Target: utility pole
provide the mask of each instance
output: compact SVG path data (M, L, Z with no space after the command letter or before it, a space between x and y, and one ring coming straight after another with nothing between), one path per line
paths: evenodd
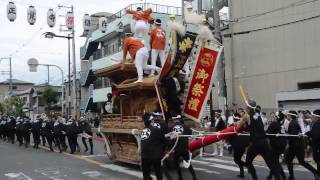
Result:
M68 111L67 113L69 117L71 114L71 59L70 44L70 34L68 34Z
M13 91L13 87L12 78L13 78L12 73L12 60L11 56L9 57L4 57L0 58L0 62L2 60L9 60L9 71L0 71L3 73L9 73L9 95L12 95Z
M225 73L225 67L224 50L221 54L220 61L218 69L220 69L218 73L218 77L219 87L218 85L219 91L219 109L225 111L227 106L226 102L227 96L226 88ZM220 11L219 4L219 0L213 0L213 7L214 25L215 33L214 35L217 40L222 44L222 38L220 26L220 20L219 9Z
M71 30L72 46L72 65L73 63L72 70L73 77L72 80L72 91L73 95L72 102L74 111L73 114L72 114L75 119L77 119L78 106L78 102L76 82L76 75L77 77L76 68L76 62L75 45L75 32L74 19L73 22L73 26ZM74 9L73 5L71 6L66 6L60 5L57 7L62 8L70 9L70 11L73 15L74 18ZM68 79L70 80L70 75L69 73L69 77ZM70 86L69 85L69 90L70 90ZM70 82L69 80L69 84L70 84ZM60 30L63 31L65 30ZM67 31L69 31L68 29Z
M76 86L76 75L77 77L76 68L76 62L75 45L75 27L73 24L72 33L72 45L73 57L72 61L73 59L73 90L74 98L73 96L74 103L73 101L74 109L74 114L73 116L76 120L77 118L77 111L78 113L77 109L78 105L77 102L78 100ZM71 11L74 15L74 10L72 5L71 7Z

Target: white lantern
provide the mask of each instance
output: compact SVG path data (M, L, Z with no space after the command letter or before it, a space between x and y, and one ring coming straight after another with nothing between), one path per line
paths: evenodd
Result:
M47 13L47 23L50 28L54 27L56 23L56 14L53 9L49 9Z
M66 25L69 30L73 29L74 25L74 17L73 13L69 11L68 13L67 11L66 20Z
M35 7L31 5L31 6L28 7L27 12L27 18L30 25L34 25L36 22L36 11Z
M12 22L16 19L16 12L17 14L16 5L14 4L15 3L10 1L7 6L7 17L11 23Z
M83 18L83 27L84 31L89 31L91 26L91 19L89 15L90 14L85 14Z
M102 17L100 18L99 19L99 28L103 34L104 33L105 33L107 29L107 18L106 17Z

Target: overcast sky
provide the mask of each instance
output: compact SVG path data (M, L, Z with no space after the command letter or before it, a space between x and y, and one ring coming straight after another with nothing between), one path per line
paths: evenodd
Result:
M11 22L7 19L6 8L8 0L0 0L0 57L6 57L12 54L13 78L36 83L43 83L47 81L47 70L43 67L39 67L37 73L30 73L27 64L27 59L34 57L41 63L55 64L63 68L66 75L67 71L67 40L58 38L52 39L45 39L42 35L44 32L51 31L57 34L66 35L68 33L59 31L59 25L64 23L64 17L57 17L57 25L53 28L49 28L47 25L46 14L49 8L55 8L57 15L66 15L66 10L58 10L56 6L60 3L64 5L74 5L75 9L76 37L76 49L77 67L80 63L80 59L79 57L80 47L84 45L85 38L79 37L83 33L82 23L83 13L109 12L114 13L130 4L142 2L141 0L31 0L13 0L17 7L17 19L13 22ZM36 24L32 26L27 23L27 7L30 5L34 5L37 11L37 20ZM50 71L50 83L59 84L61 81L61 76L58 70L53 67ZM162 4L176 6L180 6L181 0L147 0L148 3ZM0 62L0 71L5 71L9 68L7 59ZM0 73L0 81L3 81L9 78L9 76Z

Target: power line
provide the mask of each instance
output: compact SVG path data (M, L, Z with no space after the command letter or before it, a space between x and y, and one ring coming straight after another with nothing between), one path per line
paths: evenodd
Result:
M320 17L320 15L315 15L317 16L314 16L307 18L302 19L290 22L277 25L267 27L263 28L256 29L244 31L232 33L226 34L224 34L224 37L230 37L236 35L248 34L252 32L255 32L265 30L277 28L288 25L295 24L301 22L303 22L309 20L315 19Z
M38 30L26 41L19 47L9 55L9 57L14 56L14 55L19 53L22 49L29 45L37 36L41 35L41 33L40 33L43 29L46 23L44 23L40 26L39 30ZM75 1L73 0L66 0L60 3L58 4L63 4L69 1ZM61 10L57 7L55 8L56 12L58 12Z
M301 6L306 4L313 3L318 1L320 0L313 0L305 1L307 0L303 0L293 3L290 4L286 6L278 8L268 11L256 14L234 18L235 23L239 23L247 21L252 19L255 18L272 13L283 10L290 8Z

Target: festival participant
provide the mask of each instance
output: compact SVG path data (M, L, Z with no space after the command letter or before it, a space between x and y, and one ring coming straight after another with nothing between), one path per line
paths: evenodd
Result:
M143 37L147 32L147 26L149 22L152 23L153 19L151 16L152 10L153 9L149 8L144 11L143 11L141 7L138 7L136 11L129 9L127 9L127 13L133 15L133 19L136 21L134 27L134 31L139 38Z
M307 169L314 174L315 178L315 180L319 180L319 176L317 170L310 165L309 163L305 162L305 154L304 145L301 126L299 125L298 120L298 113L292 110L287 113L287 117L290 121L288 129L288 134L293 135L301 135L301 137L290 137L289 140L289 147L287 157L287 164L289 172L289 176L288 180L294 180L293 161L293 160L296 156L298 160L300 165L301 165Z
M144 114L143 118L145 127L142 131L141 136L141 156L143 176L143 180L149 180L153 179L150 176L152 166L154 168L157 179L157 180L161 180L163 179L161 167L161 157L163 153L163 147L165 143L165 137L163 133L162 135L160 128L152 126L151 123L150 114Z
M161 66L163 66L165 62L165 52L166 38L166 34L165 30L161 27L161 21L160 19L156 19L155 23L155 27L149 32L150 38L150 46L152 50L151 53L151 65L156 66L156 61L159 55L159 57L161 62ZM150 76L153 76L155 72L152 69Z
M312 114L312 118L313 124L311 129L312 130L307 133L308 137L312 138L311 139L311 142L313 154L313 158L317 165L317 170L319 175L320 173L320 109L316 109L318 110L314 110Z
M270 140L270 144L272 148L272 152L274 159L275 162L279 164L280 164L279 159L281 154L283 154L285 150L287 144L286 139L285 137L280 137L270 136L268 137ZM277 118L272 118L272 120L268 127L266 132L270 134L281 134L281 125ZM280 174L283 180L287 179L283 169L281 165L279 166ZM268 177L267 175L266 179L271 180L272 178L272 173L270 170Z
M246 149L250 143L250 140L248 136L242 136L234 135L227 139L232 146L233 148L233 159L235 163L239 166L240 171L239 175L236 176L243 179L245 177L244 173L244 169L245 163L242 159L243 156L246 150ZM235 113L233 117L233 118L236 124L239 120L240 120L241 116L239 113ZM246 131L248 130L243 130ZM244 114L243 112L242 114Z
M143 44L140 40L132 36L132 33L126 33L126 36L124 40L123 53L123 59L122 63L126 62L127 53L129 52L130 55L135 64L136 70L137 68L138 80L134 82L136 83L140 83L143 82L143 70L155 70L159 73L160 72L160 68L152 65L148 65L147 63L148 57L149 59L149 54L148 50Z
M183 178L180 166L180 161L181 157L183 159L182 163L184 167L188 169L192 176L193 180L197 179L196 175L191 163L191 154L189 150L188 149L188 137L180 137L176 146L174 150L174 155L173 160L174 158L174 163L176 166L177 171L179 180L183 180ZM171 119L176 122L172 129L172 132L177 134L180 135L190 135L192 134L191 130L188 126L184 125L184 122L180 114L176 116Z
M241 132L244 129L248 128L250 133L250 140L251 144L248 149L246 159L246 163L249 172L254 180L258 180L258 175L257 177L256 171L253 165L253 161L257 155L261 155L264 159L267 165L272 172L276 180L281 180L279 170L278 164L274 160L271 153L271 148L268 142L264 129L263 123L260 115L260 111L257 108L256 101L250 100L247 104L246 110L248 114L245 114L237 124L236 128L237 132Z

